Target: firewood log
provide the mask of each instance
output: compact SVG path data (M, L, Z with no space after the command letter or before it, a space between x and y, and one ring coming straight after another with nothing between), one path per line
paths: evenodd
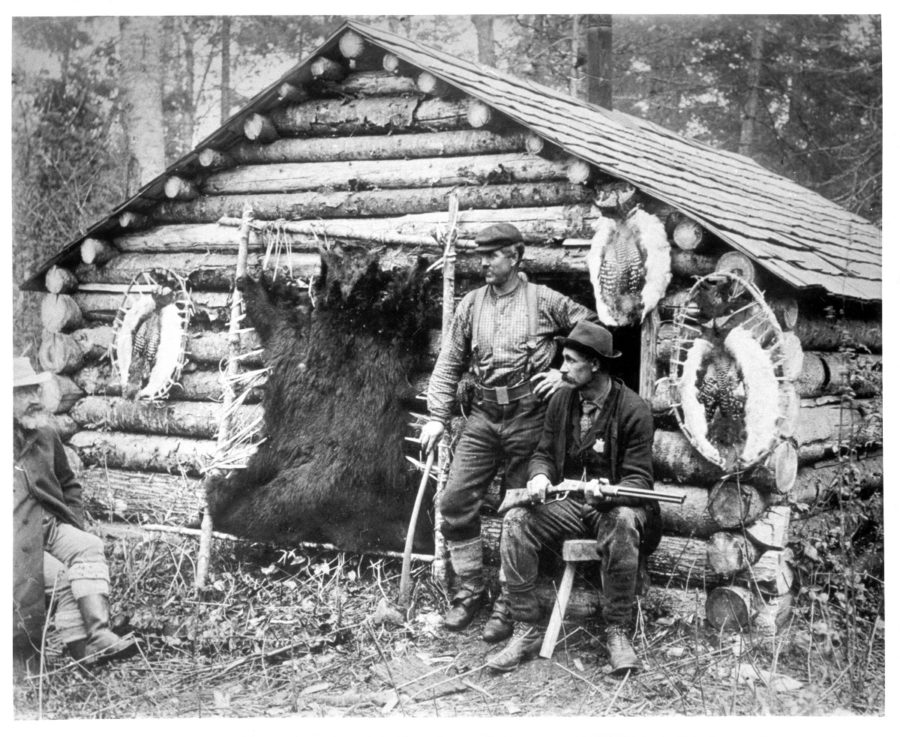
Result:
M412 131L427 131L463 129L466 125L467 103L463 100L447 100L440 98L419 99L412 96L385 96L348 100L311 100L271 111L272 122L276 131L282 136L329 136Z
M200 476L204 465L214 454L216 445L214 441L198 439L115 432L79 431L68 440L86 463L124 469L173 473L183 473L194 476Z
M738 529L753 522L763 514L766 508L768 500L754 487L748 484L725 479L715 484L709 492L708 507L708 514L720 529Z
M82 262L86 264L99 264L104 262L110 258L115 254L115 250L108 242L94 238L87 238L80 244L80 253Z
M165 202L158 206L156 217L158 223L212 223L224 216L237 217L249 200L258 219L271 220L282 218L289 220L320 218L377 217L446 211L451 192L458 196L460 209L493 209L580 204L588 200L585 188L565 182L542 182L527 184L495 184L479 186L437 187L426 189L399 189L380 191L348 192L302 192L283 194L261 194L250 198L240 195L207 196L185 202Z
M78 342L70 335L62 333L56 333L45 330L42 333L42 339L38 354L38 359L40 366L44 370L62 374L70 374L80 369L84 362L84 353Z
M48 292L55 294L71 293L77 289L78 283L78 279L72 272L67 269L54 265L47 272L45 276L45 286Z
M799 455L793 441L783 441L778 444L769 455L748 474L748 479L761 489L773 494L788 494L796 483L799 467Z
M768 508L761 517L745 529L745 534L748 540L755 544L760 550L777 549L783 549L787 543L791 513L790 506L773 506Z
M276 193L322 190L336 191L366 189L406 189L483 184L498 182L538 182L561 181L566 177L563 164L520 153L459 157L443 157L409 160L328 162L318 163L297 163L245 166L214 173L207 178L202 191L208 195Z
M273 121L268 117L255 113L253 113L245 119L243 126L244 136L250 141L254 141L260 144L267 144L279 139L279 134Z
M84 396L84 392L70 377L54 373L50 380L46 381L42 386L41 402L45 410L52 414L56 414L68 412L76 402Z
M745 536L739 533L721 531L713 534L706 543L706 558L709 568L718 575L725 576L730 576L741 571L747 570L759 560L763 551Z
M738 575L737 580L749 588L756 596L771 595L783 595L792 591L795 587L796 577L791 564L793 557L792 551L788 548L781 550L768 550L762 554L759 560L748 571Z
M752 594L749 589L742 585L729 585L715 588L707 594L706 607L706 617L712 627L717 631L736 629L743 630L748 628L755 612Z
M96 519L121 520L136 523L163 523L180 526L195 522L198 517L202 498L202 480L181 475L127 470L112 468L94 467L86 470L81 477L86 508Z
M167 401L158 403L128 400L117 397L91 396L80 400L71 411L72 418L84 429L100 429L160 435L171 435L212 439L216 436L223 408L222 403L208 402ZM235 412L234 421L240 426L247 426L261 417L261 408L258 404L239 407Z
M41 304L41 322L44 329L51 332L67 332L80 327L83 323L83 317L76 300L73 296L66 294L46 294L43 298Z

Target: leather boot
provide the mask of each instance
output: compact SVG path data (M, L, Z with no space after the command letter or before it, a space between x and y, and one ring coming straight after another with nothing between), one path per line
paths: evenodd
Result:
M91 663L101 663L111 660L128 658L137 653L137 644L131 635L121 638L112 632L109 626L109 617L108 596L101 594L92 594L76 600L78 604L88 635L85 644L85 658Z
M497 599L494 604L492 612L483 629L482 636L483 640L490 643L495 643L500 642L510 637L513 631L513 622L510 615L509 605L504 595L502 593Z
M83 639L78 640L66 643L66 648L70 656L77 661L85 661L86 655L86 640Z
M478 611L486 602L488 596L485 590L475 591L464 585L452 597L450 607L444 617L443 623L445 628L452 631L459 631L465 629L472 622Z
M524 661L532 658L540 652L545 633L545 627L536 625L532 623L520 623L515 624L514 632L510 641L503 650L489 658L486 662L486 668L496 672L509 672L514 670Z
M606 643L613 675L624 675L629 672L638 672L641 668L641 663L633 647L624 627L620 625L611 625L606 628Z

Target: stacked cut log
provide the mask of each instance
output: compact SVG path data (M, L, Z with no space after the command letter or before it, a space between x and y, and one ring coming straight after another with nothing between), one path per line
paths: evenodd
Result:
M271 108L234 121L232 130L244 138L222 150L205 149L173 173L160 199L135 199L101 238L87 238L73 261L48 272L43 366L58 375L45 401L85 466L85 492L94 513L119 519L186 524L200 507L200 477L213 450L222 390L219 369L229 344L225 332L238 246L238 220L247 205L254 211L247 270L254 276L264 272L305 284L317 272L320 247L326 244L377 249L382 267L401 268L441 254L434 232L446 227L451 193L459 202L455 290L457 298L481 282L480 264L472 251L474 236L485 226L502 221L516 225L527 243L523 268L537 281L558 278L570 294L591 294L585 261L599 210L595 171L498 115L488 105L434 84L406 61L349 44L343 64L329 59L312 78L285 80ZM859 319L829 320L786 297L772 304L785 329L792 330L802 351L791 401L797 416L774 465L727 481L694 451L665 415L671 403L665 390L653 400L657 416L654 450L658 486L678 488L688 496L684 506L663 505L664 537L648 564L651 579L664 587L745 587L752 607L785 588L787 559L781 540L763 534L791 500L791 483L806 496L829 482L826 461L864 437L871 447L880 445L880 429L875 427L880 391L867 370L880 362L881 326ZM108 358L114 316L134 278L151 269L169 269L186 279L195 305L181 380L164 400L152 405L124 399ZM673 281L641 343L641 392L649 400L672 352L671 318L692 278L715 271L725 246L694 221L641 193L641 206L664 221L671 245ZM440 343L439 314L435 311L431 346L422 357L420 374L409 377L411 405L417 409ZM486 557L496 564L500 520L485 513ZM258 343L248 330L241 362L251 372L263 363ZM249 396L244 417L249 421L258 411L259 389ZM850 357L840 352L849 333L860 350ZM289 248L279 256L265 254L272 239ZM724 608L747 598L733 591ZM748 263L731 256L733 267L748 271Z

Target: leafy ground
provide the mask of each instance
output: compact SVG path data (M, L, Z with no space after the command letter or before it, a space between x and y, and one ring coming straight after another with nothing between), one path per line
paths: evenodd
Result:
M142 656L85 672L63 656L45 658L44 672L15 683L14 708L18 719L166 717L325 716L659 715L884 714L884 622L875 610L882 606L881 589L863 588L860 593L874 608L847 607L834 590L818 584L804 587L790 622L775 639L714 632L703 620L702 594L655 588L641 601L635 643L647 667L643 673L623 680L610 677L598 622L572 622L552 661L536 660L508 675L494 676L481 667L492 648L479 639L480 625L454 635L439 626L445 600L423 564L414 569L413 604L405 624L387 603L396 600L400 569L399 561L331 553L304 554L224 541L215 544L210 591L198 599L192 588L196 542L172 536L148 534L109 538L107 549L114 569L115 626L140 633Z

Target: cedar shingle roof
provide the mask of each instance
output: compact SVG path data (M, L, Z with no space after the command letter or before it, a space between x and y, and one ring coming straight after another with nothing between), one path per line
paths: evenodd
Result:
M876 226L810 190L768 170L746 157L707 146L634 116L605 109L551 89L456 57L370 26L349 21L348 26L367 39L482 101L573 155L679 209L796 289L819 285L832 294L867 300L881 300L881 231Z
M351 21L341 26L317 51L258 94L220 128L105 217L75 237L23 284L23 288L41 289L45 270L68 257L86 236L99 236L118 230L117 217L128 209L142 210L155 201L162 200L165 181L171 175L198 169L197 156L205 148L224 150L243 139L242 120L252 112L267 112L277 105L277 90L283 82L303 83L308 80L311 60L324 53L335 53L339 36L350 27L372 44L448 82L568 152L689 215L719 237L795 288L820 287L835 295L864 300L881 300L881 231L875 225L786 178L769 171L748 158L705 145L631 115L602 108L544 86L476 64L373 27Z

